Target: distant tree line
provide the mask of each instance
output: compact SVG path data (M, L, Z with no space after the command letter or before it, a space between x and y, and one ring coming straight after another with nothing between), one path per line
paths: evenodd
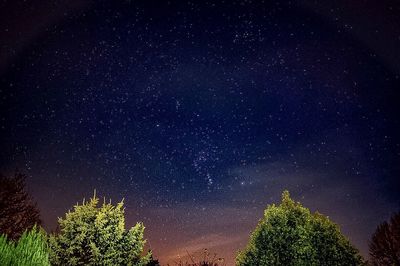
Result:
M161 264L154 258L151 251L145 252L144 225L140 222L128 230L125 229L124 205L123 200L115 205L105 201L101 203L95 194L88 200L76 205L59 220L59 231L48 235L40 226L41 222L37 206L26 190L26 176L19 172L10 177L0 175L0 265L10 266L15 265L113 265L156 266ZM400 266L400 213L394 214L389 221L383 223L378 226L369 243L370 261L364 261L359 252L341 232L339 226L320 213L312 213L298 202L291 199L288 190L282 193L282 202L278 205L273 204L266 207L264 215L251 235L249 243L236 257L236 266L303 265L375 265ZM189 254L189 261L177 261L176 266L224 266L224 260L205 251L203 258L197 261Z

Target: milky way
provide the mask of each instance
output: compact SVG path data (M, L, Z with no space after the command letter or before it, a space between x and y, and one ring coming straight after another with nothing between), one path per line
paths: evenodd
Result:
M342 230L363 253L367 253L367 242L376 225L399 208L400 183L398 178L400 149L399 114L400 35L399 4L388 3L363 7L366 13L357 14L358 4L316 4L309 1L265 3L261 1L174 2L124 1L117 3L74 1L49 4L37 3L6 3L0 9L1 53L0 62L1 146L0 167L5 174L17 168L29 175L29 187L38 203L47 228L54 228L57 217L96 188L99 193L114 200L125 198L129 226L139 219L145 223L149 246L164 263L184 252L208 248L232 261L236 250L243 247L267 204L277 202L282 189L289 189L294 198L313 210L319 210L341 225ZM382 10L381 16L367 16L375 10ZM387 26L385 18L393 18Z

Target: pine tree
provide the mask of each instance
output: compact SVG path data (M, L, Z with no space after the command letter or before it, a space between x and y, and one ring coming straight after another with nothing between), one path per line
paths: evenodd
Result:
M72 211L69 211L64 218L59 218L60 233L50 237L51 257L52 264L59 265L146 265L152 253L148 253L142 256L145 240L143 239L144 227L142 223L137 223L134 227L127 231L125 229L124 209L122 201L115 206L110 203L104 203L98 208L99 199L95 196L87 202L83 201L82 205L77 204Z
M30 229L36 225L34 224L40 225L41 223L39 216L39 211L36 205L25 189L26 185L25 181L26 179L26 175L16 172L12 178L0 174L0 234L5 234L9 239L16 240L20 237L25 230Z
M238 254L236 261L237 265L243 266L294 265L341 265L345 266L356 265L362 265L362 259L358 252L341 233L338 226L330 221L328 218L318 213L313 214L299 203L293 201L290 197L289 192L284 191L282 195L282 202L279 206L273 205L268 206L263 217L253 233L246 249Z

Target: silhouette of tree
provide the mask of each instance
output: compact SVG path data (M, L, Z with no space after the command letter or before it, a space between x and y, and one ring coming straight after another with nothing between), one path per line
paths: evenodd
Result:
M24 232L26 230L33 228L35 224L40 225L41 223L39 212L36 204L26 190L26 175L16 172L11 178L0 174L0 233L7 235L8 238L14 240L18 239Z
M184 262L181 258L180 260L175 262L175 266L226 266L225 262L223 258L217 257L217 255L215 252L212 256L211 253L207 250L209 249L203 249L203 255L199 257L201 258L196 260L195 256L187 252L187 256L189 257L190 261L191 262L185 261ZM168 263L167 266L171 266Z
M150 250L149 252L151 255L149 259L149 262L145 265L148 266L160 266L159 261L156 259L154 259L152 254Z
M390 222L386 221L379 225L376 230L372 237L371 241L369 245L369 251L371 258L371 263L374 265L393 265L400 266L400 212L395 214L391 217Z

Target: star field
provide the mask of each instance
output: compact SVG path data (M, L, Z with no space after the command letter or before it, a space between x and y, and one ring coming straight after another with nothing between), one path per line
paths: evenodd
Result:
M6 1L1 6L0 34L1 46L0 66L1 144L0 166L3 172L12 172L16 167L31 176L28 182L48 228L54 228L57 218L77 201L90 195L95 187L100 194L115 200L125 198L129 225L138 220L144 221L149 245L162 262L170 261L178 253L202 247L214 250L231 261L237 249L242 248L266 205L278 201L282 190L287 189L306 206L330 216L363 253L367 254L367 242L376 225L399 208L399 93L400 25L398 4L368 4L365 10L384 10L366 26L367 14L354 14L359 4L320 4L309 1L270 2L264 1L222 1L197 3L193 1L142 1L100 2L82 1L44 3L13 3ZM384 18L393 18L387 28Z

